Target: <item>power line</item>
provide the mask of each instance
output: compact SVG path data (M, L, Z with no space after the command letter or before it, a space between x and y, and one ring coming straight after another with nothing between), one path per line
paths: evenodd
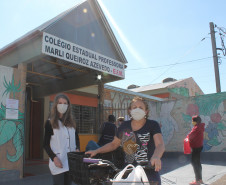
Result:
M176 65L176 64L172 66L171 66L161 74L156 78L150 82L151 84L160 77L164 74L170 69Z
M193 60L182 62L178 63L180 62L165 65L157 66L155 66L144 68L128 69L126 69L127 71L132 70L142 70L154 68L159 68L163 67L172 66L173 68L173 66L182 64L195 62L208 59L212 58L212 55L211 57L207 57Z
M207 39L207 36L206 36L200 40L197 44L192 47L192 48L185 52L185 54L180 57L182 58L179 58L177 63L171 64L167 66L170 66L170 67L161 74L151 82L151 83L158 79L160 77L164 74L169 70L175 66L176 65L190 62L194 62L198 60L201 60L199 59L185 62L181 63L183 62L179 63L179 61L180 61L194 50L201 42L205 40L206 37ZM201 59L202 60L209 58L213 58L212 57L209 57ZM166 66L168 65L164 65ZM147 67L146 69L148 69Z
M226 56L226 48L224 42L224 38L226 34L226 29L223 27L219 27L216 25L215 25L218 30L219 30L219 34L221 41L222 48L217 48L217 49L222 51L223 55Z
M178 59L178 62L176 63L171 64L162 66L151 67L145 68L141 68L139 69L144 69L155 68L159 67L172 66L173 65L174 66L178 64L182 64L181 63L177 63L180 61L186 56L192 52L199 44L207 38L208 38L209 33L208 35L204 37L195 45L190 49L184 53L181 57L181 58ZM132 70L140 70L138 69L129 69ZM186 62L190 62L192 61L188 61Z

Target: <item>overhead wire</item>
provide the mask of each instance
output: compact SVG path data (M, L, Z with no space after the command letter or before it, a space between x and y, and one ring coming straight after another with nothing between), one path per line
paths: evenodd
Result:
M182 64L196 62L202 60L204 60L212 58L212 55L211 57L207 57L193 60L182 62L178 63L180 62L165 65L157 66L148 67L144 68L129 69L126 69L127 71L132 70L142 70L154 68L158 68L170 66L173 66Z
M183 56L179 59L178 60L176 63L166 65L162 66L147 67L145 68L131 69L126 69L129 70L134 70L147 69L152 68L163 67L170 66L174 66L178 64L182 64L183 62L181 63L178 63L178 61L180 61L189 54L203 41L207 38L208 38L209 33L208 35L204 37L195 45L190 49L187 51L186 51L184 55L181 55ZM188 62L184 62L184 63L190 62L192 61L186 61ZM168 68L168 71L170 68L172 67ZM201 59L196 59L199 60ZM207 58L209 58L208 56Z
M180 61L189 54L196 48L197 48L197 47L201 42L205 40L206 37L203 38L195 45L193 47L187 51L185 53L178 61L178 62L175 63L173 64L167 69L157 77L153 80L149 83L152 83L158 79L172 68L178 64L178 63ZM210 58L209 56L208 58Z
M219 30L219 34L221 42L221 44L222 48L217 48L222 51L223 55L226 56L226 48L224 42L224 38L226 34L226 29L222 27L217 27L219 26L215 25L218 30Z

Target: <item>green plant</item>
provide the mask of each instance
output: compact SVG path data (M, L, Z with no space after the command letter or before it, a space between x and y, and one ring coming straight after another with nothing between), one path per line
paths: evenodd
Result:
M4 96L5 92L7 96L8 93L13 93L13 97L15 98L15 93L19 92L21 91L20 86L21 86L21 82L18 83L18 85L15 85L14 78L14 74L13 77L12 81L7 83L5 76L4 77L4 82L3 84L6 89L3 94L2 96Z

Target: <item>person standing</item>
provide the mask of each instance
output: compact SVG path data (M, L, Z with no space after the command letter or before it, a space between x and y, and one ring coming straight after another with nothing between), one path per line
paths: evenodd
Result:
M116 120L114 115L109 115L108 118L108 122L105 122L103 126L101 136L97 144L100 146L100 147L105 145L106 144L111 142L111 140L112 142L116 133L117 128L115 124L115 122Z
M195 180L192 182L188 184L192 185L198 185L203 184L202 175L202 168L200 159L200 155L203 148L204 131L205 123L201 123L201 119L200 116L196 115L192 117L192 121L193 127L191 131L187 136L189 140L190 146L192 150L191 159L191 163L193 167L195 175Z
M87 151L86 154L90 154L90 157L92 157L99 153L104 153L112 151L119 147L121 145L123 149L125 156L125 165L130 164L136 165L143 162L149 162L149 160L154 167L155 165L155 169L147 170L145 171L149 181L157 181L159 185L161 185L161 181L160 177L159 172L161 168L161 158L165 150L165 148L160 128L158 122L151 120L147 119L149 110L148 109L148 105L143 98L139 97L135 97L131 102L127 113L131 116L131 120L125 122L118 128L117 133L112 142L107 144L100 148L91 151Z
M86 147L86 151L90 150L94 150L106 144L111 142L111 140L112 142L116 133L117 128L115 124L115 116L113 115L109 115L108 118L108 122L105 122L102 127L101 130L101 135L99 140L96 144L96 142L92 140L91 139L88 143Z
M70 178L69 171L68 160L67 153L73 151L79 151L80 147L78 133L76 129L76 125L71 113L71 104L69 98L64 94L57 94L55 98L51 109L50 118L46 121L45 125L44 144L44 148L47 153L49 157L49 165L50 171L52 175L53 181L53 185L71 185L72 183L71 176Z

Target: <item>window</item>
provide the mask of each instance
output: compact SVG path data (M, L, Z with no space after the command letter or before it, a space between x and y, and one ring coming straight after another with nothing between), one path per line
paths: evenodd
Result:
M75 119L76 123L76 126L78 130L79 134L96 134L97 132L97 118L96 114L97 112L97 108L95 107L86 106L78 105L73 104L71 108L72 114ZM54 103L50 102L50 111L53 104Z
M75 118L77 127L78 129L79 134L93 134L97 133L97 126L96 115L97 109L96 107L92 107L79 105L72 105L72 113Z

